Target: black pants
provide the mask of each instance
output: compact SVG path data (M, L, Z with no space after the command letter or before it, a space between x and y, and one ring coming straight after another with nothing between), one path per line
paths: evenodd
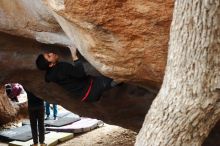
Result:
M87 100L85 101L93 102L98 101L100 98L103 92L107 90L112 88L111 84L113 80L113 79L103 76L97 76L99 77L94 77L93 80L93 84L89 95L88 96Z
M42 145L44 143L45 137L44 119L44 106L37 108L29 108L29 110L28 108L30 121L32 134L34 144L37 144L38 142L38 134L39 136L39 141Z

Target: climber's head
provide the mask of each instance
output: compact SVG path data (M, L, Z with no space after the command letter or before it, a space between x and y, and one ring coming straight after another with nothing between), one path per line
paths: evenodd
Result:
M36 61L36 65L38 69L43 70L48 70L49 68L55 66L59 59L59 56L56 54L51 52L49 53L40 54L37 58Z

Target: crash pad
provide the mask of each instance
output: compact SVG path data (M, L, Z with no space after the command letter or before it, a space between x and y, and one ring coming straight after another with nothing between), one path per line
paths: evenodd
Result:
M67 141L68 140L72 138L73 138L73 134L71 133L55 132L51 132L45 135L45 143L49 146L54 146L61 142ZM33 140L32 139L30 140L25 142L17 141L13 141L9 143L9 146L31 146L29 145L33 144Z
M61 117L56 120L45 120L45 125L48 126L59 127L70 124L79 120L80 120L80 117L73 115L75 114L70 114L68 115L67 115L63 117Z
M80 120L80 119L79 115L77 115L68 111L65 110L64 112L60 112L58 115L58 119L56 120L51 119L49 120L45 120L44 122L45 126L51 126L58 127L70 124L79 120ZM30 121L28 120L24 120L22 123L22 125L30 125Z
M3 140L8 140L6 141L12 140L27 141L31 139L32 137L32 135L30 125L26 125L24 126L23 126L16 128L5 130L0 132L0 138ZM48 133L48 131L45 131L45 133Z
M65 132L78 133L87 132L98 127L100 127L98 126L105 124L101 121L96 119L86 118L81 118L81 120L75 122L69 125L64 126L60 127L46 127L46 130L51 131Z
M10 129L8 129L0 132L0 138L4 140L15 140L15 139L17 140L26 141L32 138L31 129L29 125L26 125L21 127Z

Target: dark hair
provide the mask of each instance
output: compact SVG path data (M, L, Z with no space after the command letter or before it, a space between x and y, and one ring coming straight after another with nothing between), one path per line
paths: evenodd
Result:
M40 54L37 58L36 61L36 65L38 69L43 70L47 70L49 67L50 62L47 61L43 55L44 54Z

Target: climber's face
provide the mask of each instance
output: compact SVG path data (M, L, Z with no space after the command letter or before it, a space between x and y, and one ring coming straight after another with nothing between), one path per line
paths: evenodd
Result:
M56 54L51 52L49 53L44 53L44 58L50 63L49 66L50 67L54 66L58 61L59 60L59 56Z

